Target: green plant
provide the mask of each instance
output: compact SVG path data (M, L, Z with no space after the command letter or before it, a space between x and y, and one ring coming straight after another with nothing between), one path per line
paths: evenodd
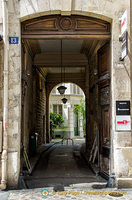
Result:
M59 127L63 126L64 122L64 121L63 117L59 114L54 113L50 112L50 133L51 137L52 137L54 133L54 129Z
M83 131L85 136L86 124L86 116L85 105L85 101L86 100L82 99L80 100L80 104L78 104L74 105L74 113L76 114L80 114L80 116L82 117L83 127Z

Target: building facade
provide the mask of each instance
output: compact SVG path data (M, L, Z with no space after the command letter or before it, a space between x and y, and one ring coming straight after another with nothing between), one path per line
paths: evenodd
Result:
M0 136L1 147L0 162L0 169L1 189L17 187L21 164L20 159L20 145L22 143L27 151L29 151L29 137L33 130L39 132L38 145L49 142L49 96L53 88L57 85L61 83L60 70L60 40L63 40L63 48L64 52L63 59L63 64L66 68L65 77L65 82L71 82L77 84L84 92L86 99L86 151L91 148L96 132L98 132L100 145L99 149L100 155L100 169L103 173L108 175L115 174L115 182L118 187L132 187L132 144L131 121L131 100L132 36L132 24L131 22L132 4L130 0L67 0L33 0L29 1L21 0L0 0L0 119L2 126ZM123 45L119 38L121 34L121 25L123 28L126 24L125 34L127 30L128 38L128 55L122 60ZM127 9L127 22L121 18ZM128 110L126 114L118 112L118 108ZM127 104L127 108L117 106L123 103Z
M83 121L84 120L82 114L80 113L75 113L74 109L75 107L75 105L80 105L83 98L83 100L85 99L83 91L77 85L69 83L66 83L65 86L67 88L65 92L65 97L67 100L66 104L63 104L61 99L64 98L64 95L60 95L57 89L58 86L53 90L50 96L49 102L50 106L50 112L54 113L59 114L63 117L64 121L63 128L61 128L61 127L54 130L54 135L55 137L64 138L72 138L70 139L77 138L84 138Z

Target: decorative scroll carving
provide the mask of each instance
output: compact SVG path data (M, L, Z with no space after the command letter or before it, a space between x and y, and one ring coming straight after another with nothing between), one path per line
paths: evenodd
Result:
M105 87L100 90L100 104L101 106L105 105L109 105L110 103L110 90L109 86Z

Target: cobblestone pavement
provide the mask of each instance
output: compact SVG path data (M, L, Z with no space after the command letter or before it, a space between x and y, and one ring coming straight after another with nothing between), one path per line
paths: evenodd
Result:
M61 192L55 192L54 193L53 188L43 188L48 190L47 192L49 192L47 196L43 196L42 193L43 189L41 188L37 189L32 189L15 191L11 191L9 195L8 200L44 200L42 199L49 200L68 200L72 199L79 200L107 200L105 199L112 200L132 200L132 190L118 190L118 193L118 194L122 194L123 192L123 196L119 197L114 197L109 195L108 193L110 193L114 194L115 190L116 192L117 190L113 189L105 189L97 190L82 188L83 189L73 188L65 188L65 191ZM46 190L44 191L45 192L46 192ZM43 193L45 194L47 193Z

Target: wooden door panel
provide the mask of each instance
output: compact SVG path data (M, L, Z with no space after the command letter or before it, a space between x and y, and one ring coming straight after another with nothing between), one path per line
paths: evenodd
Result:
M102 76L108 72L109 72L109 67L110 69L109 64L110 64L109 61L110 54L110 50L109 46L110 46L108 42L107 44L106 44L101 48L98 50L98 66L99 76Z
M107 108L102 109L103 113L102 120L103 118L103 125L102 123L103 129L103 144L107 144L109 141L110 140L109 135L109 107L105 107Z
M109 175L109 171L110 155L110 86L109 63L109 44L107 44L101 48L98 52L98 60L99 78L99 99L100 115L99 113L100 119L99 118L100 129L99 131L100 135L100 168L102 172Z
M109 163L110 147L110 119L109 106L103 106L105 107L101 107L101 128L102 126L100 134L101 136L101 143L100 147L101 149L100 153L101 151L100 158L100 166L101 170L107 174L109 174Z

